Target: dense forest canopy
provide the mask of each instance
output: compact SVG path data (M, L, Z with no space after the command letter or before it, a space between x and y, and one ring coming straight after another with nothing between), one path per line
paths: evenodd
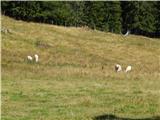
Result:
M70 26L77 26L75 27L87 26L90 28L99 30L104 31L116 33L124 33L128 30L134 34L140 34L149 36L154 37L160 37L160 1L46 1L48 2L42 1L2 1L1 4L2 10L2 14L10 16L19 19L27 21L32 21L53 24L57 25Z

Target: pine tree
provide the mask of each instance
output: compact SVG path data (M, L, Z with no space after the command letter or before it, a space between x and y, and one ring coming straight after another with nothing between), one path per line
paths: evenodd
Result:
M85 2L79 1L73 1L75 2L71 2L69 3L71 7L71 14L70 19L71 17L70 21L71 25L76 26L81 26L85 25L84 10L85 6L84 8Z
M34 17L35 19L37 13L39 13L40 9L39 3L38 2L30 1L32 2L26 1L15 1L17 2L13 1L10 2L6 1L8 2L4 1L6 2L2 2L2 11L5 11L4 14L11 16L17 19L28 20L34 20Z
M108 15L109 29L110 32L120 33L121 31L121 9L120 2L116 1L111 1L107 3L109 4L108 11Z
M155 2L155 7L156 9L155 14L156 24L155 22L156 32L160 34L160 1L156 1L158 2ZM159 34L159 36L160 36L160 35Z
M153 12L154 14L153 3L153 2L142 1L138 2L139 1L130 2L132 1L126 2L127 1L123 2L125 1L121 2L122 9L123 11L122 15L123 21L123 29L126 30L130 30L135 33L139 33L142 34L140 33L144 31L147 32L153 32L155 29L154 25L155 23L155 18Z

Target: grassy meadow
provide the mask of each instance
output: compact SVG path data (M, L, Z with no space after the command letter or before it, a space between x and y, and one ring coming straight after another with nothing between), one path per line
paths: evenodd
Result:
M7 33L1 32L1 78L2 88L1 92L2 98L2 105L1 116L2 120L90 120L127 119L137 119L145 120L159 118L160 114L160 39L156 39L140 36L130 35L126 37L122 35L102 32L85 28L66 27L28 22L18 21L2 15L1 20L1 27L11 31ZM123 71L128 65L132 65L132 71L127 74L123 72L117 74L114 70L114 65L117 63L121 64ZM37 63L27 61L27 55L32 55L37 54L39 55L39 62ZM110 115L113 118L109 118Z

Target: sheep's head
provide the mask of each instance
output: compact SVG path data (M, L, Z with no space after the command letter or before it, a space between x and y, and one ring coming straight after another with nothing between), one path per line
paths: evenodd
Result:
M118 72L122 70L121 66L118 64L116 64L115 67L115 71Z
M115 71L118 71L119 67L119 65L117 63L115 66Z

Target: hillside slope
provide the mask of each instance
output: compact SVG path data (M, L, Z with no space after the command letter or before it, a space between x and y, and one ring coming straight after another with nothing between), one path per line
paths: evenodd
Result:
M42 119L46 120L57 119L69 119L96 119L98 115L109 114L115 114L115 115L127 118L139 118L159 116L160 110L160 61L160 39L155 39L139 36L130 35L126 37L120 35L102 32L85 28L64 27L52 25L25 22L21 21L17 21L5 16L1 16L2 28L10 30L8 33L1 32L2 37L1 42L2 60L1 58L2 76L2 118L6 120L19 119ZM128 74L122 73L115 73L114 66L117 63L121 64L123 70L127 65L131 65L133 68L132 72ZM28 63L26 59L27 55L32 55L37 54L39 55L39 63Z

